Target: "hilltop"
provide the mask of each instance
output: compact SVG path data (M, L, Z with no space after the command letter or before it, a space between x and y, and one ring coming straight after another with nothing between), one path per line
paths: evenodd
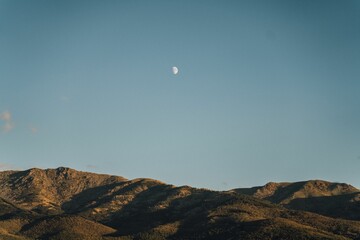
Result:
M360 190L348 184L342 183L336 183L319 180L310 180L301 182L289 183L285 182L279 183L270 182L263 186L248 188L244 188L234 189L233 191L240 193L249 195L261 199L267 200L273 203L282 205L289 209L309 211L332 217L354 220L360 220Z

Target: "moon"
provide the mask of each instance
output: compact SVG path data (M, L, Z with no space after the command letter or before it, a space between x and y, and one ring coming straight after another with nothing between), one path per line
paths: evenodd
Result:
M175 75L177 75L179 71L177 67L175 66L173 66L172 69L172 73Z

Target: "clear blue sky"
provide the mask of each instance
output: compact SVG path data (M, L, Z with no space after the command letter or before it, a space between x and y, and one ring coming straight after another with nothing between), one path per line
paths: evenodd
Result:
M23 168L68 166L80 170L117 174L128 178L150 177L174 184L221 189L258 185L271 181L294 181L312 179L347 182L360 188L360 1L323 0L279 1L258 0L240 1L183 0L127 1L37 1L0 0L0 168ZM177 66L180 71L178 75L172 75L171 66Z

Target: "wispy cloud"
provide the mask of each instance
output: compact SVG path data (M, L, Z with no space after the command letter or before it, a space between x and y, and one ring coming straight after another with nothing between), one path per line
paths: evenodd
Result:
M29 127L31 132L34 134L36 134L38 132L38 128L33 126L31 126Z
M2 129L4 132L8 132L12 130L14 127L14 122L13 122L11 113L9 111L5 111L1 113L0 114L0 121L1 119L4 123L2 127Z

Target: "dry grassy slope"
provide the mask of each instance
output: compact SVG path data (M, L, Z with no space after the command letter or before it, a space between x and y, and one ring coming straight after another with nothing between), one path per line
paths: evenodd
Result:
M26 209L33 209L40 208L55 212L60 211L61 204L67 201L77 194L87 189L124 181L127 180L121 177L76 171L72 169L60 167L56 169L49 169L43 170L34 168L26 171L8 171L0 172L0 189L1 187L0 197L9 200Z
M259 187L237 189L231 190L236 192L245 194L286 206L287 208L299 210L309 211L333 217L355 220L360 220L360 190L350 185L343 183L334 183L318 180L312 180L310 181L292 183L275 183L271 182L263 186Z
M108 219L125 207L136 202L136 198L144 192L146 192L157 187L174 188L173 186L165 184L159 181L150 179L136 179L119 183L108 184L108 185L86 190L79 194L74 196L71 200L63 204L62 207L67 213L75 213L97 221L102 221ZM149 202L156 197L155 191L151 191L152 195L145 201ZM164 191L160 194L167 195L168 193Z
M55 239L204 239L231 239L235 236L239 239L295 239L330 239L355 239L360 238L360 222L334 219L306 212L291 211L287 209L253 197L234 192L219 192L192 188L187 186L177 187L150 179L136 179L128 181L120 177L79 172L68 168L42 170L36 169L20 172L0 172L0 185L4 190L1 196L7 200L0 201L0 209L3 205L4 212L0 213L0 236L17 236L22 238ZM58 208L62 211L41 211L42 215L21 208L39 210L40 205L45 209ZM11 201L17 202L15 206Z

